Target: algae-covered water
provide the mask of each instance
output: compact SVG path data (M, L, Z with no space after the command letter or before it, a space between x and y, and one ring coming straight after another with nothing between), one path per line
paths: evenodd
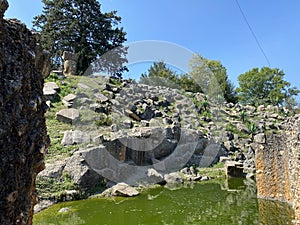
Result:
M163 225L176 225L189 224L193 225L197 224L204 225L253 225L257 224L270 225L285 225L292 224L293 212L289 206L282 203L270 201L258 200L256 196L255 184L249 181L240 179L235 179L228 182L223 180L203 183L191 184L183 186L159 187L145 191L139 196L131 198L125 198L93 199L63 203L55 205L34 216L34 225L77 225L81 224L92 225ZM71 210L66 213L59 213L58 211L66 206Z

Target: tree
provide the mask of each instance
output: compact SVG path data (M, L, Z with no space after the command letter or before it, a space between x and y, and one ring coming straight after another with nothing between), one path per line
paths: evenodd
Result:
M33 25L41 34L41 42L44 48L52 54L52 61L53 65L60 65L63 51L71 51L79 54L79 58L77 66L78 72L82 73L88 68L91 63L105 53L120 46L121 48L117 51L115 51L114 68L118 64L117 68L122 69L122 64L127 60L123 57L126 52L126 48L122 48L122 45L126 40L123 28L117 27L121 21L121 17L117 16L115 11L105 13L101 13L99 1L93 0L42 0L44 5L42 14L34 18ZM105 64L111 67L110 62ZM115 73L118 69L114 69Z
M142 74L139 82L142 83L155 86L164 86L173 88L177 88L179 87L178 82L179 80L177 75L176 72L171 69L167 67L166 63L162 61L158 61L160 62L154 62L149 69L147 73Z
M283 79L285 75L283 71L277 68L272 69L272 68L267 67L260 68L262 69L255 68L243 74L238 77L239 85L237 89L239 99L241 103L255 105L276 105L278 106L283 104L293 97L297 95L300 91L295 87L290 88L291 84Z
M191 81L197 84L193 86L198 87L198 91L206 94L214 98L219 95L223 96L226 101L236 103L237 99L234 86L228 78L227 72L226 68L222 65L220 61L213 60L209 60L203 57L199 54L195 54L192 58L190 62L190 71L189 73Z

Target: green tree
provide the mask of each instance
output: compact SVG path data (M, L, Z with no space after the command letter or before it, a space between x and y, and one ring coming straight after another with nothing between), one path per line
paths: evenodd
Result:
M212 99L219 95L223 96L226 101L236 103L237 99L234 86L228 78L227 72L226 68L222 65L220 61L213 60L209 60L203 57L199 54L195 54L190 61L190 71L189 73L191 81L192 82L196 83L195 87L198 87L198 91L209 95Z
M260 104L269 105L267 104L276 105L281 105L285 103L289 99L297 95L300 91L295 87L290 88L291 84L283 79L285 75L283 71L277 68L272 69L272 68L267 67L260 68L262 69L255 68L243 74L238 77L239 85L237 89L238 97L241 103L255 105L262 105Z
M96 0L42 0L43 4L43 13L35 17L33 23L34 27L41 35L41 42L44 48L52 54L52 59L53 65L61 65L61 58L63 51L71 51L79 54L79 58L77 66L78 72L82 73L88 68L91 63L105 53L117 47L121 47L125 40L126 41L124 29L117 27L121 21L121 17L116 15L116 11L112 11L107 13L102 13L100 9L100 3ZM116 71L124 69L121 64L127 61L124 57L126 53L126 48L121 48L114 52L114 64L112 67L111 62L106 62L105 66L107 66L109 71Z
M142 83L155 86L164 86L174 88L179 88L178 84L179 80L178 76L175 71L167 67L166 63L162 61L158 61L160 62L154 62L151 66L148 71L148 73L143 73L140 78L139 82Z

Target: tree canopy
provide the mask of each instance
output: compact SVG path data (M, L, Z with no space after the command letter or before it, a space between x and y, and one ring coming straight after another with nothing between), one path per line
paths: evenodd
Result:
M290 88L291 84L283 79L285 74L281 69L275 68L264 67L260 69L255 68L243 74L238 77L239 85L237 89L239 101L242 103L254 105L262 105L260 104L269 105L281 105L290 102L293 97L297 95L300 91L295 87L291 87Z
M159 86L164 86L174 88L178 88L179 79L178 76L175 71L174 71L168 67L167 66L165 62L161 61L157 62L154 62L151 66L148 71L148 73L143 73L140 78L140 83L143 83L148 85Z
M194 89L196 89L192 91L198 92L202 92L208 95L213 96L223 96L227 102L232 102L236 103L237 99L234 86L228 77L226 68L222 65L220 61L213 60L209 60L203 57L199 54L195 54L190 61L190 69L189 73L188 78L192 84L189 85Z
M79 54L79 58L77 68L79 73L83 73L91 63L105 53L117 47L121 47L126 39L124 30L118 26L122 18L116 15L116 11L112 11L107 13L102 13L100 8L101 6L97 0L42 0L44 5L42 14L35 17L33 22L34 26L41 34L41 42L44 48L52 54L52 63L55 65L60 65L63 51L71 51ZM123 50L119 50L113 55L120 58L114 59L120 68L122 67L122 63L126 62L124 55L127 49L123 48Z

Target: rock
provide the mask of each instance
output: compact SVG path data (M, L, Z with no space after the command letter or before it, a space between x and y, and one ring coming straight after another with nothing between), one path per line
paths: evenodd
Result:
M73 94L68 94L68 95L64 97L62 101L65 106L69 108L72 107L73 104L75 99L76 99L77 96Z
M200 161L201 162L198 162L197 166L206 167L207 167L218 162L219 162L220 156L227 156L227 152L226 149L219 144L215 143L210 143L205 149Z
M209 177L208 176L204 176L199 180L204 181L208 181L209 179Z
M139 195L140 193L134 188L125 183L119 183L117 184L110 189L112 189L111 194L112 192L112 196L116 196L131 197Z
M48 82L44 84L44 88L47 89L52 89L58 91L60 90L59 86L54 82Z
M63 173L65 173L71 176L72 180L77 183L79 189L85 191L90 190L94 188L98 185L103 182L103 177L101 176L92 169L85 161L83 157L80 153L81 152L76 152L75 154L67 159L66 160L66 164L64 168Z
M219 162L224 163L224 164L231 159L229 157L221 156Z
M35 190L35 180L38 173L45 168L44 159L49 142L46 127L44 114L47 108L43 94L43 76L41 68L35 63L42 60L44 64L50 64L50 61L43 61L44 52L39 46L38 39L38 35L32 31L28 30L24 24L16 19L3 20L3 16L8 6L7 0L0 0L0 28L1 32L0 39L0 82L1 84L0 93L0 172L1 176L0 181L0 224L4 225L13 224L32 224L33 212L34 205L37 203L37 194Z
M261 144L262 144L266 143L266 138L264 133L261 133L254 136L254 142Z
M123 123L123 128L127 129L131 129L133 126L133 124L131 120L125 120Z
M64 159L63 161L56 161L56 162L51 164L47 164L46 163L45 168L38 176L38 177L53 178L57 179L61 177L62 173L66 163L65 163Z
M43 89L43 93L46 99L51 100L55 99L55 98L57 95L60 88L59 87L55 82L47 82L46 84L45 82Z
M70 212L70 208L66 207L62 208L57 212L60 213L66 213Z
M166 174L164 176L164 181L165 179L166 183L173 184L179 183L179 184L183 183L183 179L182 178L177 172L172 172L174 173Z
M148 168L147 175L147 182L151 184L156 184L163 183L164 179L163 175L156 171L155 169L151 168L149 170Z
M57 119L61 122L71 123L78 119L79 117L79 112L78 110L73 108L68 108L70 109L63 109L61 110L57 113L56 114Z
M263 105L261 105L257 107L257 111L259 111L260 112L265 110L265 106Z
M96 97L97 102L101 103L101 104L105 103L109 101L109 98L108 98L104 95L101 93L97 93L93 95Z
M66 131L62 140L61 144L64 146L79 144L86 143L90 143L91 141L91 137L88 133L77 130L73 131Z
M133 119L137 121L141 121L141 118L135 113L129 110L125 110L125 115L128 116Z
M253 173L247 173L246 178L249 179L255 179L255 174Z
M40 200L34 207L34 213L37 213L45 209L50 207L51 206L55 204L55 201L51 200Z

